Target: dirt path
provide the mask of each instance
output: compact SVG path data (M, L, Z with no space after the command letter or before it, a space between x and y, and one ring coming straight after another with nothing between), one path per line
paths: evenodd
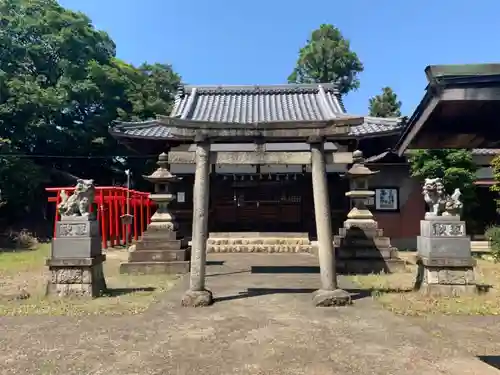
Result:
M1 318L0 323L0 374L104 374L108 375L157 374L198 374L213 375L256 374L305 374L309 375L352 374L471 374L492 375L500 372L476 359L461 346L432 334L425 323L409 324L409 320L392 314L376 306L369 298L357 300L352 307L316 309L312 306L310 292L318 287L319 277L314 256L299 254L219 254L210 256L208 286L215 294L217 302L214 306L202 309L187 309L179 307L179 300L186 286L186 280L164 296L163 300L142 315L123 317L91 317L83 319L38 317Z

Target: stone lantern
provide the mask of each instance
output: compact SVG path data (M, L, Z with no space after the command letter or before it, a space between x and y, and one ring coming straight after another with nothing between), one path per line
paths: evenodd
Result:
M148 228L154 229L175 231L177 227L174 216L169 211L168 206L175 198L171 184L179 181L180 179L168 170L168 156L164 153L160 153L157 163L159 167L150 176L144 176L142 177L154 185L154 193L150 194L150 199L157 204L157 209L151 218L151 223Z
M129 255L129 261L121 264L121 273L142 274L164 273L173 274L181 274L189 272L188 249L187 242L179 238L176 231L177 227L174 216L169 211L168 205L175 199L172 189L172 184L181 180L172 174L168 169L168 158L167 154L163 153L159 155L157 163L159 167L150 175L142 177L154 184L154 192L150 196L151 200L156 203L157 209L151 218L151 221L146 230L143 234L141 240L135 244L135 248Z
M374 191L368 189L368 183L371 176L378 173L378 171L373 171L365 166L362 152L358 150L353 153L353 166L346 172L347 177L350 181L350 191L344 194L351 199L352 207L347 216L347 219L345 223L346 228L354 227L371 228L376 227L376 223L371 212L366 206L367 200L374 197L375 193Z
M378 224L366 203L368 199L374 197L375 192L367 187L370 177L379 172L373 171L366 167L362 152L358 150L353 153L353 164L346 174L350 181L350 190L345 195L351 199L352 207L342 228L339 229L339 235L334 236L334 242L336 250L336 262L339 273L371 273L405 271L405 262L398 258L398 250L391 245L390 237L383 237L383 229L378 229Z

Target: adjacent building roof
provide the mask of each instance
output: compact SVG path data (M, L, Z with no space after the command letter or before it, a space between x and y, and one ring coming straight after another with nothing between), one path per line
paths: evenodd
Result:
M244 86L198 86L188 85L182 86L178 93L170 118L203 123L207 122L233 124L240 126L262 123L283 122L298 122L326 121L338 119L359 118L355 125L351 125L349 136L355 138L376 135L395 134L399 132L402 126L402 120L398 118L382 118L355 116L350 116L346 112L340 95L334 84L284 84L286 85ZM160 120L151 120L143 122L118 123L110 130L113 135L137 138L146 138L167 139L172 137L169 128Z
M409 148L423 149L428 148L434 149L445 148L492 148L500 146L500 129L495 125L500 114L498 103L500 99L500 64L472 64L468 65L439 65L426 67L425 72L429 82L423 98L408 121L395 148L400 156Z

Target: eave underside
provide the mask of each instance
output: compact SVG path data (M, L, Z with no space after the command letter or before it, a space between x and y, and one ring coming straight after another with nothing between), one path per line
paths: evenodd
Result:
M470 149L475 148L498 148L500 144L500 129L498 125L500 117L500 79L485 82L462 82L458 85L447 86L443 84L429 87L426 94L404 130L396 146L396 150L401 156L407 148L419 149L460 148Z

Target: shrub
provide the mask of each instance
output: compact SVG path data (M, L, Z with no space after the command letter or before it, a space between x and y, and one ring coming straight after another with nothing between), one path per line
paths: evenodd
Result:
M499 262L500 260L500 226L490 226L485 232L485 236L488 241L489 241L491 249L491 254L495 262Z
M31 233L24 229L18 232L11 231L5 235L1 244L0 243L0 248L2 247L10 249L23 250L27 250L34 249L38 246L38 242L37 238L32 235Z

